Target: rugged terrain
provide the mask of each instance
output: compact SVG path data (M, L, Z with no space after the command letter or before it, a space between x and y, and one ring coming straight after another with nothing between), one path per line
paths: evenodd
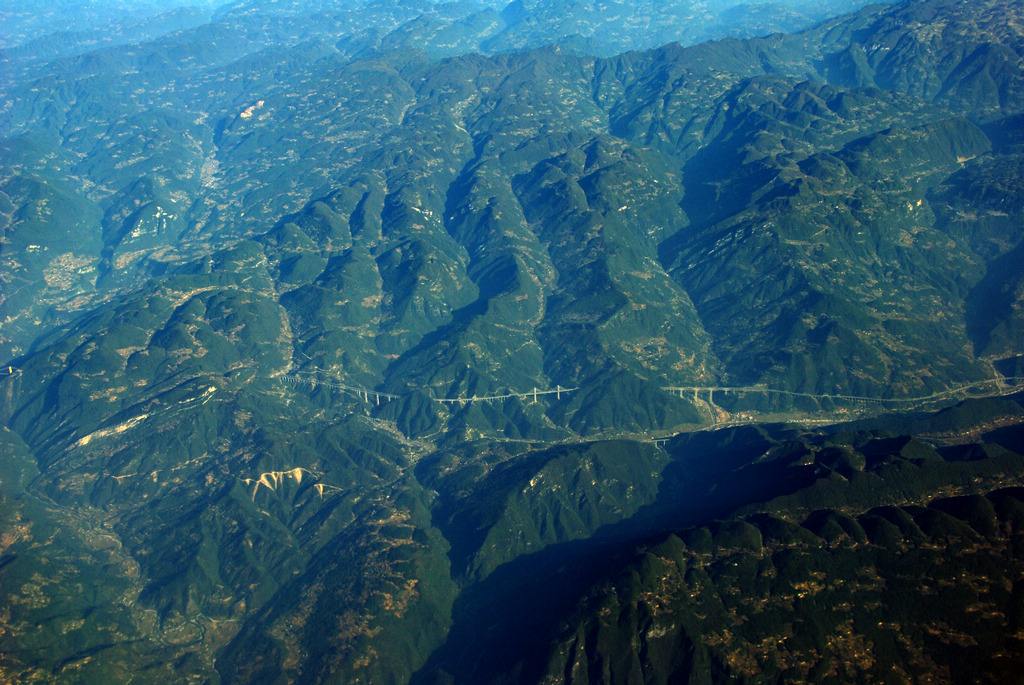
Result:
M789 34L682 45L723 32L691 13L741 12L728 3L660 3L637 27L618 16L643 4L614 2L595 26L592 3L524 3L240 3L178 15L183 22L96 49L86 40L49 55L34 24L18 24L28 41L5 47L0 122L1 419L0 672L6 680L260 682L707 682L765 674L804 679L1003 678L1021 664L1020 528L1024 360L1024 19L1020 2L914 0L866 8ZM807 27L829 3L768 11L767 28Z

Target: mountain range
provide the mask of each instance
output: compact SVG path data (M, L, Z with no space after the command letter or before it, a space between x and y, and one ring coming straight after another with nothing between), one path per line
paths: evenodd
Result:
M0 673L7 680L81 682L718 682L728 680L1006 680L1022 663L1021 508L1024 408L1024 16L1015 0L908 0L899 4L675 2L296 3L253 1L116 15L124 34L110 35L108 16L54 47L57 18L24 13L3 42L0 117L0 356L8 370L0 376Z

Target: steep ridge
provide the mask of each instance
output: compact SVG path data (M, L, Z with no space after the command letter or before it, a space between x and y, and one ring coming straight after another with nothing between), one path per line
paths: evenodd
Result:
M505 565L457 600L450 638L414 682L668 682L756 677L761 672L796 678L872 679L896 666L912 677L973 671L995 680L1018 660L1019 640L1009 636L1017 627L1015 552L1018 545L1021 448L1020 399L998 406L968 405L927 418L928 425L917 424L921 439L899 434L883 422L821 430L733 429L678 438L670 443L656 498L586 540L555 545ZM941 446L926 442L1009 416L1015 425ZM665 530L688 521L703 521L705 525L681 528L665 538ZM986 493L1005 518L995 519L985 498L969 493ZM546 467L529 480L530 487L544 487ZM978 582L956 583L957 574L969 574ZM547 498L542 495L533 499L535 512ZM1006 654L993 662L990 651ZM967 519L974 531L954 519Z
M1013 488L977 495L932 500L924 506L878 507L853 516L843 511L818 510L802 521L763 514L684 531L644 550L626 569L588 598L584 616L574 634L565 636L552 654L546 677L566 682L674 682L683 680L776 677L857 681L891 677L906 678L974 679L989 683L1013 677L1020 658L1020 570L1014 554L1020 542L1021 488ZM930 570L926 581L919 574L924 567Z
M979 495L1017 483L1019 447L984 438L961 458L900 456L885 474L853 475L866 444L778 426L692 433L661 447L651 439L714 422L854 418L878 409L834 396L917 397L980 380L1020 376L1020 7L1013 2L955 3L931 0L865 10L796 35L663 48L602 59L559 48L433 61L400 42L390 49L325 39L344 22L340 15L298 41L310 19L301 13L278 25L271 49L259 43L264 26L240 5L203 30L209 42L178 36L63 61L15 90L4 116L3 350L12 370L0 378L4 459L25 474L2 479L15 515L0 568L6 598L2 642L12 680L40 673L101 682L135 662L196 679L394 682L450 676L464 683L567 668L550 628L570 615L583 589L630 559L637 542L749 512L736 509L807 490L833 510L839 493L889 484L917 505L946 494L951 482ZM970 408L964 430L1019 421L1018 403ZM666 393L664 386L757 386L816 394L818 399L753 393ZM59 571L36 572L62 526L75 532L60 544ZM98 589L44 600L54 577ZM465 649L481 625L494 626L475 655ZM381 26L403 21L381 8ZM1012 379L982 391L1009 393Z

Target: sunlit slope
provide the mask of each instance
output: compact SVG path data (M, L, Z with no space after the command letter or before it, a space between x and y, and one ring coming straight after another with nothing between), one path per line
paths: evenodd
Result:
M59 61L7 91L0 204L3 223L0 407L5 424L3 494L13 513L0 555L6 676L106 682L142 662L141 680L194 679L395 682L447 673L467 683L523 662L524 675L564 670L560 624L599 575L625 567L636 545L789 494L827 510L862 501L853 519L882 504L921 505L953 492L984 495L1019 481L1019 444L982 435L1021 418L1015 401L963 405L954 419L908 419L891 433L981 446L951 456L907 441L870 469L866 442L785 428L712 431L657 444L678 429L773 418L840 418L931 403L867 404L842 397L911 399L982 381L975 394L1005 394L1021 371L1021 44L1019 3L918 2L871 9L796 35L653 50L600 59L557 48L433 61L402 41L331 39L355 14L314 23L302 12L279 24L239 6L202 29ZM771 514L803 526L809 503L780 502ZM735 386L805 393L789 395L707 390ZM595 634L585 610L565 634ZM483 648L465 652L483 624L491 631ZM382 27L404 20L379 6ZM745 646L766 639L757 631L737 637ZM816 559L831 564L821 543L810 541ZM878 559L842 548L859 565ZM679 595L672 611L693 610Z

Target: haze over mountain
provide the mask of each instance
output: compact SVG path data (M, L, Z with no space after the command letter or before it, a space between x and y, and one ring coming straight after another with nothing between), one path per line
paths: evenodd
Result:
M5 9L0 107L0 357L6 368L0 380L0 672L5 680L81 682L715 682L735 679L1006 679L1022 666L1021 483L1024 470L1024 204L1024 16L1015 0L909 0L900 4L676 2L239 2L224 4L70 4L58 14Z
M480 52L491 53L559 43L590 54L609 55L628 50L654 47L670 42L689 44L727 36L744 37L803 28L826 18L868 4L862 0L778 0L750 3L739 0L673 0L664 3L648 0L600 2L571 0L556 2L493 0L428 1L334 0L311 2L248 0L127 0L94 2L67 0L59 2L0 2L0 17L5 29L0 34L0 60L19 67L48 64L53 58L79 55L105 47L150 41L181 31L182 46L209 39L209 31L225 36L247 36L252 50L316 38L348 44L350 50L422 50L435 57Z

